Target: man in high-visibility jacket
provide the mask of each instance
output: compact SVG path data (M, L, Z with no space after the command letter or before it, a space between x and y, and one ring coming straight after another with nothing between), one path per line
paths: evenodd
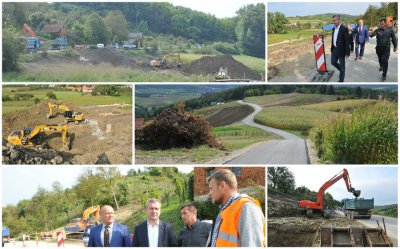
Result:
M265 218L258 202L247 195L237 193L237 182L235 174L231 171L226 169L222 169L217 171L207 179L209 187L209 195L213 203L220 204L220 211L214 223L214 226L211 233L211 240L210 242L212 247L261 247L265 246Z

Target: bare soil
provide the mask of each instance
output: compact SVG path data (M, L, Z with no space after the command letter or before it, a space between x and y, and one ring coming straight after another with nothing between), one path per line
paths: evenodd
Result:
M195 74L206 76L207 75L216 75L221 67L228 68L228 76L232 79L242 79L261 80L261 76L252 70L248 67L236 60L230 55L221 55L217 56L204 56L199 59L195 60L188 65L182 65L182 71L186 74L190 75Z
M58 113L56 117L51 119L47 119L46 114L48 110L46 103L31 106L28 110L21 111L3 116L3 163L8 164L25 164L27 159L43 154L43 149L46 149L46 153L52 152L55 155L61 156L64 160L57 160L57 163L44 160L42 164L131 164L132 160L132 113L131 108L127 108L123 109L116 106L98 106L76 107L66 103L72 110L83 112L87 121L77 125L72 122L68 123L68 131L71 150L67 151L63 148L61 133L54 133L40 134L39 145L28 148L18 148L22 157L5 157L4 152L6 147L15 150L15 148L6 143L7 136L14 130L21 130L27 127L34 127L41 124L52 125L63 124L64 120L62 113Z
M242 120L249 115L254 111L250 106L246 105L240 105L242 106L237 106L224 108L219 111L216 113L206 118L206 122L207 120L213 127L217 127L229 125L238 122Z

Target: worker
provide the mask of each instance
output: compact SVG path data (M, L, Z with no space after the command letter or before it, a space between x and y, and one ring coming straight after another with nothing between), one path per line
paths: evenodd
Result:
M382 81L385 81L386 79L388 68L388 62L390 55L390 42L392 42L394 47L393 52L397 52L397 39L395 34L392 28L388 28L387 26L386 19L381 19L380 22L380 27L372 32L369 33L369 36L372 37L376 36L377 38L376 53L378 57L379 63L380 66L379 71L383 71L382 74Z
M174 232L171 224L159 220L161 212L161 204L159 200L151 198L146 201L146 210L147 220L135 227L134 231L133 244L134 247L177 247L177 238Z
M350 55L350 39L349 32L346 26L341 24L341 20L339 15L334 15L332 18L334 26L335 26L332 30L331 58L331 64L340 71L339 82L343 82L345 77L345 61Z
M178 238L178 247L205 247L211 231L212 225L211 223L204 222L197 220L197 209L195 205L191 203L192 204L186 204L181 207L181 217L185 227L181 229Z
M38 247L39 237L38 233L36 231L35 239L37 247Z
M104 205L100 211L100 216L103 223L91 228L89 236L88 247L130 247L131 243L130 234L127 226L118 223L114 221L114 209L108 205Z
M237 182L235 174L231 171L226 169L222 169L217 171L207 179L207 181L209 188L209 195L213 203L220 205L220 211L214 223L211 239L211 247L260 247L265 246L265 217L258 202L244 194L239 194L237 191Z

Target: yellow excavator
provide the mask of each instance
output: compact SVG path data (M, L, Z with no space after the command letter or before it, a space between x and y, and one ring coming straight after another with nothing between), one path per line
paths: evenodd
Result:
M77 112L70 110L70 108L68 106L59 104L54 104L49 102L48 105L49 109L49 113L47 114L47 118L49 119L54 117L56 116L53 112L53 108L57 108L61 110L64 110L65 123L71 122L75 122L75 124L79 124L79 122L84 121L85 121L84 114L81 112Z
M175 54L168 53L170 54L166 54L161 60L159 59L157 59L150 61L150 65L154 68L161 69L173 68L171 67L175 66L179 68L181 65L181 61L180 54L178 53L173 53Z
M81 218L75 218L71 220L69 224L67 224L64 228L66 232L66 237L72 239L82 239L84 230L88 227L94 225L95 225L99 222L100 218L100 205L96 205L88 208L83 212L83 214Z
M62 134L62 139L64 147L69 150L69 141L68 136L67 125L65 124L61 126L53 125L39 125L33 128L24 128L23 130L17 131L13 131L8 137L8 143L15 145L22 146L32 146L36 145L31 140L41 132L61 132Z

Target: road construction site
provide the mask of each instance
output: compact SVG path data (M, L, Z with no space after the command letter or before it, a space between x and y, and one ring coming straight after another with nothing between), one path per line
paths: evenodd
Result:
M254 71L247 66L237 60L230 55L204 56L185 64L181 62L179 54L167 54L161 58L148 54L140 55L132 55L118 49L110 48L91 48L73 49L68 56L64 56L58 51L52 53L60 53L56 55L46 52L46 56L41 56L36 60L32 62L25 62L21 63L25 72L30 73L40 72L45 68L50 72L58 74L61 68L68 71L70 65L77 66L84 66L87 68L95 68L98 66L107 66L111 68L120 68L136 70L140 72L147 73L178 77L189 77L193 75L203 77L213 82L221 69L227 69L227 73L219 77L219 80L242 81L260 81L264 80L264 76ZM44 52L38 52L39 55ZM74 67L70 70L76 70ZM178 57L180 59L173 59Z
M5 115L3 115L3 124L2 128L3 136L3 164L131 164L132 160L132 109L130 105L118 105L75 106L67 105L73 110L84 114L85 120L78 122L67 122L68 146L64 146L61 133L55 132L40 132L34 139L34 146L13 145L7 141L9 135L14 131L21 131L29 127L33 128L43 125L55 127L61 125L65 125L65 118L62 111L54 110L54 117L50 119L47 118L48 110L48 103L40 103L23 110Z

